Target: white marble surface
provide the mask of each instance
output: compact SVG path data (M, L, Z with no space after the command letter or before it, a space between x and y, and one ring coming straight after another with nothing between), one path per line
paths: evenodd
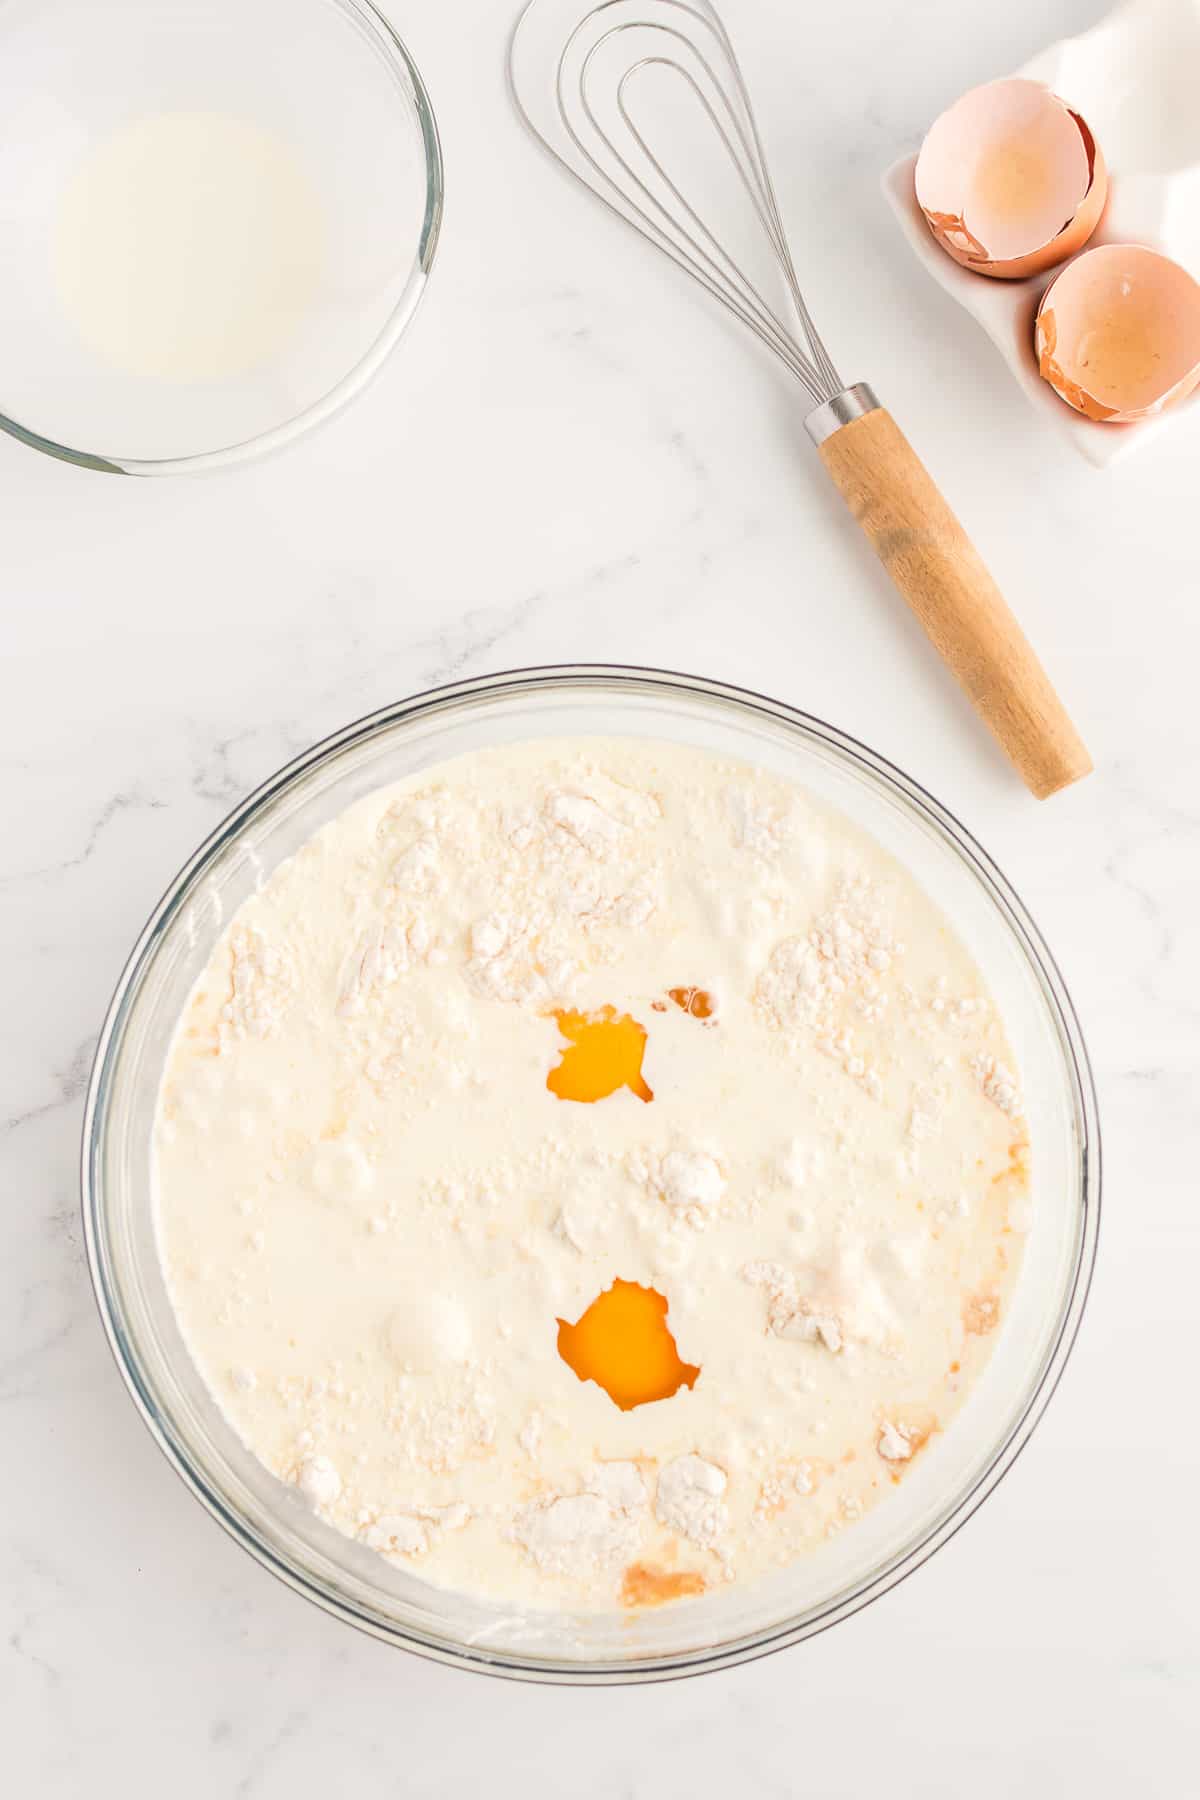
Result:
M450 202L440 262L418 325L373 390L333 425L274 462L199 481L138 484L66 469L0 440L5 608L2 865L4 1305L0 1313L0 1759L6 1791L45 1800L129 1794L288 1800L311 1795L822 1796L1175 1796L1194 1790L1200 1651L1197 1629L1197 1038L1200 1019L1200 757L1195 470L1157 452L1100 475L1042 430L973 325L912 263L878 194L878 174L951 96L1094 18L1096 0L1018 0L965 17L958 0L852 0L826 13L776 0L729 0L812 301L849 378L871 378L910 430L1013 597L1090 740L1099 768L1080 788L1040 807L1010 777L832 503L784 378L533 155L509 114L500 69L508 0L393 0L392 11L426 72L445 134ZM1075 1361L1031 1446L984 1510L916 1579L836 1631L764 1664L667 1688L579 1693L482 1682L399 1655L330 1621L260 1572L205 1516L164 1464L136 1417L101 1341L81 1251L75 1160L83 1091L98 1024L127 947L180 861L243 792L301 746L378 703L460 674L574 657L664 664L765 687L858 733L935 789L996 854L1058 951L1097 1061L1107 1141L1107 1218L1093 1300Z

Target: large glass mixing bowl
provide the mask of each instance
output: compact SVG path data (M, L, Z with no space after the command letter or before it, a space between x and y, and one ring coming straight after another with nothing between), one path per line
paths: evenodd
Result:
M949 814L896 768L833 729L781 703L700 678L603 666L524 670L442 688L381 710L300 756L237 808L187 864L153 913L126 966L101 1035L86 1109L83 1178L86 1241L103 1321L123 1376L154 1437L198 1498L261 1563L333 1614L395 1644L456 1665L508 1676L594 1683L666 1678L736 1663L805 1638L848 1615L913 1571L965 1521L1012 1463L1045 1407L1070 1351L1084 1304L1097 1242L1100 1176L1096 1097L1080 1030L1059 972L1026 911L989 858ZM237 906L325 822L365 794L463 752L531 738L593 735L664 738L753 762L794 780L842 811L909 867L942 908L972 952L1002 1013L1024 1076L1033 1153L1033 1219L1017 1289L993 1354L964 1409L891 1497L855 1526L769 1578L638 1614L526 1613L434 1587L327 1527L257 1461L231 1430L192 1362L175 1319L158 1254L152 1204L151 1136L161 1072L182 1006Z

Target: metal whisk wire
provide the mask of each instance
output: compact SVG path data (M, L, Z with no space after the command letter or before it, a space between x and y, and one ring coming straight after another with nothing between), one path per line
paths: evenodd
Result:
M652 0L645 10L601 29L575 62L583 41L615 6L628 12L631 0L600 0L579 18L563 44L553 71L556 112L563 131L594 179L563 154L531 114L514 67L521 32L539 0L530 0L514 31L508 58L513 97L528 127L546 148L605 204L673 260L755 334L798 379L816 407L833 398L844 386L819 336L805 302L788 245L755 114L733 46L718 15L687 0ZM799 335L785 323L716 231L686 197L630 110L634 78L655 67L678 77L703 109L749 199L784 278L800 327ZM629 33L653 37L655 53L639 56L623 68L615 87L615 111L667 199L655 193L605 124L594 96L603 54ZM717 54L706 54L684 21L711 35ZM701 69L717 101L715 106L683 55ZM648 15L668 9L679 18L674 24Z
M712 0L527 0L509 43L508 72L512 98L530 131L567 171L617 215L676 263L750 330L793 373L812 403L804 425L829 475L900 592L1033 792L1043 798L1087 773L1091 759L1044 670L962 526L906 438L866 382L844 387L814 325L800 288L750 96L733 46ZM650 70L681 83L657 118L677 117L681 99L693 110L689 124L716 156L717 191L732 188L732 212L783 274L799 330L786 323L722 233L685 193L633 110L634 88ZM738 185L751 202L747 214Z

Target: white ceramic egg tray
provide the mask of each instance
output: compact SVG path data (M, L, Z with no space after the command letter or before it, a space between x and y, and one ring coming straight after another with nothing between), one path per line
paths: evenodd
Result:
M1044 83L1086 119L1106 157L1110 183L1107 207L1087 247L1112 242L1141 243L1164 252L1200 279L1200 0L1129 0L1091 31L1057 42L1014 73ZM1153 420L1124 425L1088 421L1065 404L1039 376L1032 344L1037 304L1056 270L1016 283L987 278L964 270L938 247L928 228L914 193L915 155L893 164L882 181L885 194L915 255L935 280L974 317L1001 352L1030 401L1094 466L1108 465L1165 431L1176 430L1183 445L1194 455L1200 430L1200 394Z

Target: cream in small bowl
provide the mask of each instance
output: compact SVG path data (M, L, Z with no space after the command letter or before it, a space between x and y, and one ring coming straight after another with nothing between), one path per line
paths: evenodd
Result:
M398 341L423 291L439 236L442 196L441 151L429 101L415 65L389 24L364 0L64 0L0 8L0 203L7 255L0 299L0 425L30 445L88 467L135 474L173 473L223 464L280 446L357 394Z

